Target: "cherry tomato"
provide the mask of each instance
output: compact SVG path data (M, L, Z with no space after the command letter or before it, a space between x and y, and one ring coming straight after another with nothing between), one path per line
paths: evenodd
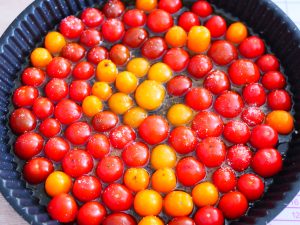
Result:
M104 206L98 202L92 201L94 202L88 202L82 205L79 210L77 216L77 221L78 225L97 225L101 224L104 219L106 214L106 210Z
M258 149L265 148L269 148L273 147L277 144L278 140L278 135L277 131L272 128L271 126L262 124L263 125L258 125L252 129L250 140L251 145L256 148Z
M265 50L265 45L262 39L259 38L255 36L251 36L242 41L240 45L239 46L239 50L241 54L242 55L247 58L255 58L264 54Z
M27 160L38 154L42 151L44 143L44 139L38 134L33 132L29 132L21 135L16 139L14 146L14 152L19 158Z
M150 157L150 153L149 149L147 145L141 142L131 142L130 144L126 145L122 153L122 158L125 164L130 167L140 167L145 166L148 162Z
M34 49L31 54L30 57L31 64L36 67L44 68L45 67L49 64L52 59L52 57L49 51L45 48L43 48L39 47L39 48Z
M164 54L167 49L167 45L164 39L160 37L151 37L144 43L141 49L141 52L143 56L151 60L156 59L160 57Z
M112 18L108 19L107 19L102 26L102 34L105 40L106 40L109 42L115 42L119 40L123 37L125 30L124 24L119 20L117 19Z
M67 141L64 139L60 137L52 137L54 138L50 138L45 145L44 150L45 156L50 159L57 162L62 160L67 152L70 150L70 147Z
M101 25L104 21L104 17L103 13L99 10L95 8L87 8L85 9L84 9L81 15L81 19L86 26L91 27L97 27Z
M76 65L73 70L72 74L75 79L82 80L87 80L91 78L94 74L95 73L95 69L93 65L91 63L83 61L82 61L77 64Z
M117 127L110 132L109 137L111 143L113 147L118 149L122 149L129 143L135 140L136 136L135 132L131 127L123 125Z
M208 73L212 70L213 66L211 59L208 56L204 55L198 55L194 56L190 59L187 70L193 77L197 78L201 78L208 74Z
M286 84L286 80L284 76L281 72L275 71L270 71L266 73L265 73L263 77L262 78L261 82L264 87L269 90L280 89L284 88Z
M40 119L44 119L52 115L54 111L54 106L52 102L47 98L42 97L38 97L34 102L32 108L33 113Z
M87 56L87 60L92 63L97 65L99 63L103 60L106 59L108 59L108 51L105 47L101 46L95 46L88 51Z
M97 134L95 134L89 138L89 139L86 146L87 150L94 158L99 159L103 158L106 155L110 152L110 144L109 140L105 135L96 133Z
M216 16L212 16L205 24L205 25L210 31L212 37L217 38L224 35L227 29L227 25L225 19L223 17L215 15Z
M30 86L21 86L14 91L12 99L14 105L18 107L21 107L32 106L35 100L38 98L39 94L38 90L34 87Z
M191 87L192 86L192 82L190 78L186 76L182 75L180 75L172 78L172 79L168 81L167 86L167 90L169 94L176 96L181 96L185 94Z
M141 47L144 42L148 39L148 35L147 31L143 28L138 27L134 27L132 28L131 28L126 31L122 41L124 45L125 45L132 48L137 48Z
M47 83L44 90L46 95L50 100L55 101L59 101L66 97L68 93L68 86L65 80L57 78L53 78Z
M206 181L196 185L192 190L192 195L193 201L196 206L201 207L209 205L215 205L217 202L219 198L219 194L218 190L215 185L210 182L208 182Z
M65 137L73 144L77 145L81 145L87 142L91 134L91 129L87 122L75 122L67 127L64 133Z
M200 21L195 13L191 12L183 12L179 17L178 21L178 25L183 28L188 33L193 26L198 26L200 25Z
M248 34L248 32L247 28L243 23L239 22L233 22L228 28L226 34L226 40L227 40L235 44L240 44L243 40L247 38Z
M21 108L14 110L11 115L9 120L9 124L14 133L19 134L21 134L32 130L35 129L37 121L35 115L29 110L25 108Z
M66 153L66 154L62 161L62 168L64 172L72 177L76 178L88 173L93 169L93 160L92 156L89 153L84 150L78 149L74 149Z
M168 45L169 45L172 47L182 47L186 45L187 39L187 34L185 30L182 27L178 26L173 26L173 27L169 29L165 35L165 39Z
M28 183L33 184L38 184L44 182L48 176L48 175L54 171L54 169L53 165L51 161L45 158L41 157L37 157L37 158L32 159L25 164L23 168L23 174L24 178Z
M237 50L234 45L229 42L225 40L220 40L213 42L208 52L208 55L216 64L221 65L226 65L230 63L238 58L238 54Z
M66 59L62 57L54 57L51 61L47 66L46 69L47 75L51 77L52 78L60 78L62 79L68 77L71 71L71 63Z
M163 58L163 62L170 66L170 68L174 71L178 72L183 70L187 67L189 60L189 55L186 51L181 48L171 48L171 49L167 51Z
M241 115L241 119L249 126L255 126L260 124L264 121L265 115L259 108L253 107L248 107L250 108L245 108Z
M104 182L109 183L113 182L117 180L122 177L124 166L122 160L117 156L105 156L98 164L96 171L98 177Z
M192 221L194 220L188 217L176 217L172 219L168 224L169 225L196 225L194 221Z
M292 115L288 112L281 110L276 110L269 113L266 118L266 124L272 127L280 134L288 134L292 132L294 128L294 119Z
M204 165L193 157L185 157L180 160L177 164L176 168L176 172L177 178L180 183L185 186L192 186L199 182L200 181L205 178L206 173Z
M136 27L143 26L146 22L147 17L144 11L139 9L131 9L127 11L126 11L124 15L123 16L123 21L127 26Z
M160 194L157 192L153 190L146 190L148 189L140 191L135 195L134 204L134 209L136 212L138 214L142 216L157 215L161 212L163 200Z
M144 11L149 12L156 8L157 6L157 0L137 0L135 5L137 9L143 10Z
M44 71L38 68L32 67L28 67L22 72L21 79L23 84L30 86L37 87L41 85L44 81L45 79L45 75Z
M210 91L214 94L218 95L225 91L230 90L230 82L228 77L226 73L220 70L214 70L210 72L205 79L203 85L206 89Z
M191 10L199 16L202 17L207 17L212 14L213 10L210 4L206 1L198 1L196 2L192 5L192 6Z
M75 101L81 102L83 101L85 97L89 96L91 93L91 87L88 82L80 80L76 80L71 82L69 92L70 99L74 100Z
M232 190L236 187L237 181L235 173L231 168L226 166L227 167L221 167L216 170L213 174L212 176L212 180L214 184L218 189L219 191L224 193L228 192Z
M152 168L156 169L165 168L171 168L175 167L176 163L176 153L174 150L174 149L167 145L163 144L159 145L158 145L152 149L151 154L151 164Z
M45 190L48 195L52 197L65 193L69 193L70 189L71 191L72 184L72 180L70 176L63 172L59 171L54 171L48 176L45 182Z
M175 13L181 9L182 5L182 4L181 0L160 0L158 6L159 9L162 9L172 14Z
M54 112L55 117L63 124L70 124L80 119L82 112L81 107L74 102L74 101L66 99L65 99L61 101L56 105Z
M229 165L236 171L240 172L246 170L250 165L252 158L252 153L249 147L245 145L239 144L240 145L235 145L229 148L227 154L227 160Z
M119 224L126 225L135 225L137 224L134 218L130 215L122 212L117 212L119 213L113 213L109 215L103 220L102 225L121 225Z
M213 99L212 93L208 90L204 88L200 87L195 87L197 88L193 88L186 94L185 99L185 103L193 109L198 111L208 109L212 105Z
M199 209L196 213L194 217L195 224L198 225L223 225L224 223L224 217L222 211L212 206L206 206L204 207Z
M102 111L104 112L100 112L95 115L92 120L92 125L95 130L99 132L105 132L110 130L116 126L119 121L117 115L112 112L108 111Z
M95 199L100 197L101 193L102 186L100 182L97 177L87 175L83 175L83 176L78 177L74 182L72 189L72 192L75 198L82 202L87 202Z
M255 172L259 175L263 177L269 177L273 176L279 172L282 168L283 163L282 158L279 151L275 149L271 148L263 148L259 150L258 150L254 156L252 162L251 166L254 171Z
M103 12L107 18L114 18L118 17L122 15L125 9L125 7L122 1L116 0L108 0L110 1L106 2L103 8Z
M179 126L172 130L169 136L169 137L168 141L175 151L181 154L186 154L191 152L195 149L197 142L197 140L196 135L194 131L187 127Z
M251 132L250 134L250 130L246 123L245 123L241 121L234 120L229 122L224 126L223 134L224 138L231 142L235 144L243 144L247 143L250 138Z
M78 18L72 15L65 18L60 22L59 29L62 34L66 37L70 39L74 39L80 37L80 36L84 29L84 25L82 21Z
M134 199L132 194L128 188L121 184L109 184L105 189L102 195L102 199L104 203L110 210L115 211L125 211L131 208Z
M261 178L256 175L252 174L244 174L238 179L237 186L238 190L245 195L245 196L249 201L253 201L257 200L263 195L264 191L264 184Z
M225 92L216 98L214 105L214 109L222 116L226 118L233 118L239 115L241 112L244 106L244 105L243 101L241 97L238 93L231 91L229 91Z
M167 114L167 118L170 123L175 126L180 126L188 124L193 118L193 110L187 106L183 104L175 104L168 110Z
M176 177L173 169L169 168L164 168L156 170L152 175L151 180L151 186L155 191L163 193L168 193L172 191L176 188Z
M214 137L208 137L199 142L198 147L197 145L196 152L197 156L199 159L205 166L210 167L217 167L221 165L225 159L226 155L226 147L224 143L221 139Z
M257 83L251 83L253 84L249 84L245 87L244 88L242 93L245 103L252 106L262 106L266 101L266 94L261 84Z
M113 63L120 66L120 65L124 65L129 59L130 57L130 53L129 49L125 46L121 44L116 44L110 49L109 56Z
M77 62L83 58L85 54L86 51L85 48L77 43L68 43L68 44L64 46L61 52L62 57L66 58L67 59L72 61L73 62Z
M271 54L267 54L262 56L256 61L256 63L262 72L267 73L265 72L275 71L279 70L280 66L278 59L273 55Z
M290 111L290 110L292 106L292 101L291 97L287 91L282 89L280 90L274 90L269 93L267 97L267 102L270 109L275 110L281 110Z
M186 216L188 216L192 211L194 206L193 203L192 197L187 193L183 191L173 191L169 193L168 193L165 198L163 204L165 213L173 217Z
M124 175L124 184L132 191L136 192L144 190L148 187L149 183L149 173L143 168L130 168L128 169L127 169Z
M80 37L80 43L88 47L92 47L96 46L100 44L102 38L100 32L98 30L92 29L87 29L83 31Z
M52 118L47 118L41 123L39 127L39 132L40 130L41 134L48 138L55 136L61 131L61 126L60 122L56 119Z
M171 16L168 12L165 11L160 9L155 9L157 10L153 10L148 16L147 21L147 25L150 30L156 33L161 33L166 31L173 26L173 20Z

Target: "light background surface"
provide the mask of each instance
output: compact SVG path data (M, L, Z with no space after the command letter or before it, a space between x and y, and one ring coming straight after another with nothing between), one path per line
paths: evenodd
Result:
M12 1L4 0L0 0L0 35L1 35L18 14L22 12L33 0L10 0ZM300 192L295 198L274 220L268 225L300 225ZM22 219L11 207L5 200L0 193L0 224L15 225L26 225L29 224ZM300 0L274 0L274 2L284 10L298 26L300 29Z

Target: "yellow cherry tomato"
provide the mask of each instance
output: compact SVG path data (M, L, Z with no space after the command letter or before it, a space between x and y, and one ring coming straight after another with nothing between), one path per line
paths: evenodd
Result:
M45 67L49 64L52 59L52 57L49 51L45 48L35 48L31 54L30 58L31 62L34 67Z
M135 98L138 105L143 108L147 110L154 110L158 108L162 105L165 95L165 90L163 86L163 85L156 81L150 80L146 80L140 84L137 88L135 94Z
M72 185L72 181L70 177L70 176L63 172L59 171L54 171L48 176L45 182L45 190L48 195L52 197L56 196L63 193L68 193L71 189Z
M135 192L141 191L147 188L149 183L149 175L147 171L145 169L141 168L130 168L125 172L124 177L124 184L131 190Z
M138 83L138 79L136 77L133 73L126 71L122 71L124 72L119 73L116 78L116 88L121 92L128 94L133 93L137 87Z
M193 117L193 112L191 108L183 104L174 104L169 110L167 114L167 119L168 117L169 122L175 126L185 125L191 121Z
M152 150L151 154L151 158L150 163L151 161L151 166L155 169L167 168L171 168L175 167L176 163L176 153L173 148L165 144L162 144L157 146Z
M266 124L267 124L272 127L280 134L286 135L292 132L294 128L294 121L293 117L289 112L282 110L274 110L267 115L266 120Z
M163 169L159 169L154 172L151 179L151 184L153 189L159 192L166 193L170 192L174 190L176 186L176 177L173 169L167 168L161 168Z
M104 82L96 82L93 84L92 91L92 95L96 96L97 97L101 100L105 101L109 99L112 94L112 89L108 83Z
M157 0L136 0L136 8L148 12L156 8L157 6Z
M161 212L163 200L160 194L157 192L156 191L147 189L148 190L143 190L137 193L134 200L134 208L136 212L137 213L141 216L153 216L157 215Z
M210 31L204 26L193 26L190 30L188 34L188 38L187 47L192 51L197 53L201 53L206 51L209 47L211 42L211 38Z
M47 34L45 38L45 44L46 50L47 48L49 52L54 54L59 53L61 52L62 48L66 45L66 41L64 37L61 33L54 31L52 31Z
M107 59L103 60L97 65L96 76L99 81L107 82L110 83L114 82L118 73L118 70L116 66L111 60L105 60Z
M124 114L123 119L123 123L132 127L132 128L136 128L139 127L139 126L147 116L147 112L143 109L139 107L136 107L132 108Z
M148 73L148 78L149 80L153 80L164 83L165 82L166 82L172 78L172 71L168 65L164 63L160 62L158 62L151 66Z
M169 29L165 36L165 39L167 43L168 44L172 47L182 47L186 44L187 38L187 34L183 28L179 26L173 26L173 27Z
M114 94L109 98L108 103L109 107L113 112L117 114L121 114L121 115L128 111L133 105L133 101L130 96L124 93L121 93L119 92Z
M210 182L204 182L195 186L192 191L192 195L194 203L199 207L207 206L210 205L214 205L217 203L219 196L218 190L215 185Z
M103 109L103 105L101 101L98 97L92 95L84 98L82 105L82 109L85 115L92 117Z
M194 206L193 203L192 197L187 193L183 191L174 191L167 194L167 195L164 200L164 209L167 214L173 217L188 216L192 211Z
M164 225L163 221L157 217L155 216L145 216L147 217L143 217L141 221L137 224L140 225Z
M147 74L150 67L150 65L148 61L146 59L142 58L134 58L128 62L127 67L126 66L127 71L131 72L137 76L138 77L143 77Z
M228 27L228 29L226 33L226 39L231 42L237 44L241 43L243 40L247 38L248 34L247 28L243 23L239 22L236 22L232 24Z

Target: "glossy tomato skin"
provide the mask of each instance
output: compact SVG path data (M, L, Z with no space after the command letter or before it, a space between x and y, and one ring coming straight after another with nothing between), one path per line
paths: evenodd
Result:
M42 157L39 157L32 159L25 164L23 168L23 174L24 178L28 183L33 184L38 184L44 181L45 181L49 174L53 172L54 170L54 168L52 162L46 158Z
M124 24L119 20L114 18L109 18L111 19L107 19L102 26L102 32L103 38L109 42L115 42L119 40L123 37L125 30Z
M99 162L96 169L96 173L99 178L104 182L109 183L113 182L117 180L121 177L123 173L124 167L122 160L117 156L106 156Z
M148 116L141 124L139 127L139 134L143 140L145 140L147 143L152 145L157 144L161 142L167 138L169 133L169 127L168 123L163 117L156 115L151 115L153 116Z
M223 134L224 138L231 142L235 144L243 144L247 143L250 138L251 133L249 128L247 124L241 121L235 120L228 122L224 127Z
M48 138L55 136L61 131L61 126L60 122L56 119L52 118L47 118L41 123L39 127L39 132L40 130L41 134Z
M148 163L150 156L150 152L148 146L142 142L133 142L127 145L126 145L122 153L122 158L125 164L130 167L140 167L144 166Z
M256 106L258 107L263 105L266 101L266 94L262 85L258 83L251 83L253 84L248 84L243 90L242 94L245 102L246 103L251 106Z
M77 217L77 221L78 225L99 225L104 219L106 214L106 210L104 206L98 202L94 201L90 202L88 202L82 205L78 212Z
M66 59L62 57L54 57L51 62L47 65L46 69L47 75L51 77L52 78L62 78L60 79L67 78L71 71L71 63Z
M124 125L120 125L122 126L117 127L110 132L109 137L111 143L113 147L119 149L123 149L126 145L135 140L136 136L135 132L131 127Z
M191 28L191 27L195 26L199 26L200 25L200 21L195 13L191 12L185 12L181 14L178 20L178 25L181 26L187 33Z
M100 32L94 29L87 29L83 31L80 37L80 43L88 47L98 46L96 45L100 44L102 38Z
M206 1L198 1L196 2L192 5L192 6L191 10L199 16L202 17L206 17L212 14L213 10L210 4Z
M62 161L62 167L63 171L72 177L76 178L88 173L92 170L93 166L93 161L92 157L89 153L84 150L78 149L74 149L70 151L69 151L64 157Z
M52 115L54 111L54 105L48 98L40 97L34 101L32 108L33 113L40 119L44 119Z
M210 91L214 94L218 95L225 91L230 90L230 86L231 86L229 79L226 73L220 70L214 70L210 72L205 79L203 85L206 89Z
M126 11L124 15L123 16L123 22L127 25L132 27L136 27L143 26L146 22L147 17L144 11L143 10L135 9L131 9L127 11Z
M194 221L189 217L176 217L172 219L168 224L169 225L196 225Z
M241 118L247 125L252 127L260 124L264 121L265 115L263 112L263 111L256 107L249 107L244 109L241 115Z
M230 63L238 58L238 54L237 50L234 45L229 42L225 40L217 40L219 41L215 41L211 46L208 52L208 56L216 63L219 65L226 65Z
M224 193L228 192L232 190L236 187L237 181L237 179L234 171L229 167L220 167L213 173L212 180L214 184L218 189L219 191Z
M229 148L227 154L227 160L229 165L236 171L240 172L245 170L250 166L252 158L252 154L253 155L249 147L245 145L239 144L240 145L235 145Z
M196 147L197 141L196 133L188 127L180 126L181 127L177 127L170 132L169 138L168 140L170 144L174 149L177 153L184 154L190 153L190 152L194 151L195 147Z
M270 177L276 174L281 170L283 162L282 161L282 157L279 151L275 149L271 148L264 148L257 151L253 158L251 166L254 171L255 172L259 175L263 177Z
M125 9L125 6L122 1L116 0L109 0L104 6L102 10L107 18L114 18L118 17L122 15Z
M268 105L271 110L281 110L290 111L292 106L292 101L291 97L287 91L282 89L280 90L274 90L269 93L267 97L267 101Z
M189 55L186 51L181 48L171 48L171 49L167 51L163 58L163 62L170 66L170 68L174 71L178 72L184 70L188 64L189 60Z
M227 25L225 19L223 17L215 15L216 16L212 16L205 24L205 25L209 30L211 34L212 37L216 38L224 35L227 29Z
M193 56L190 60L187 69L190 74L194 77L197 78L201 78L208 74L211 70L212 70L213 66L211 59L208 56L204 55L195 55L197 56Z
M268 125L262 124L263 125L258 125L252 129L250 140L251 145L257 149L274 147L277 144L278 140L278 132Z
M66 58L67 59L72 61L73 62L77 62L85 56L85 52L86 52L85 48L77 43L68 43L68 44L64 46L61 53L62 57Z
M239 115L241 112L244 106L244 105L243 101L241 97L238 93L231 91L227 91L217 97L214 104L214 108L218 114L219 113L222 116L226 118L233 118Z
M60 222L65 223L71 222L75 220L78 211L78 207L74 199L71 195L67 194L61 194L56 196L50 201L48 205L47 210L52 219L57 220Z
M22 72L21 79L23 84L30 86L37 87L41 85L44 82L45 78L45 74L43 70L33 67L28 67Z
M173 26L173 20L170 14L167 12L163 10L159 9L154 9L148 16L147 21L147 25L151 31L156 32L154 33L159 33L167 31L169 28Z
M60 32L66 37L72 39L78 38L80 36L84 29L84 25L82 21L78 18L72 15L63 19L60 24L59 27Z
M185 186L193 186L204 178L206 174L205 167L205 166L193 157L188 157L181 159L177 164L176 169L176 173L178 181Z
M82 115L82 111L81 107L74 102L74 101L66 99L65 99L61 101L56 105L54 112L55 117L63 124L70 124L80 119L81 115Z
M75 79L82 80L87 80L93 76L95 71L94 67L91 63L83 61L76 64L76 65L73 70L72 74Z
M87 122L75 122L67 127L64 133L65 137L73 144L77 145L81 145L87 142L91 134L91 129Z
M167 89L168 93L174 96L181 96L185 94L191 87L192 86L192 82L191 79L186 76L182 75L180 75L172 78L167 84Z
M27 132L29 133L25 133L18 137L15 143L14 148L14 152L19 158L27 160L38 154L42 151L44 143L44 138L43 140L42 136L37 133L31 132Z
M260 199L264 192L264 184L261 178L254 174L243 174L238 180L237 185L237 189L242 193L243 193L248 200L249 201L254 201Z
M185 99L185 103L193 109L198 111L207 109L211 106L213 101L213 97L212 93L208 90L204 88L200 87L196 87L194 88L193 88L186 94Z
M219 209L212 206L207 206L200 208L196 213L194 217L195 224L198 225L223 225L224 223L224 217L222 213Z
M162 9L172 14L175 13L181 9L182 5L182 4L181 0L161 0L160 2L159 0L158 8Z
M239 50L242 55L247 58L255 58L264 54L265 50L265 45L262 39L259 38L255 36L251 36L242 41L242 42L239 47Z
M45 156L50 159L57 162L62 160L67 152L70 150L70 147L67 141L64 139L60 137L52 137L54 138L50 138L45 145L44 150Z
M104 112L100 112L95 115L92 120L92 125L95 130L99 132L105 132L110 130L116 126L119 121L117 115L112 112L108 111L102 111Z
M210 167L217 167L221 165L225 159L226 155L226 147L224 143L221 139L214 137L208 137L199 142L198 147L197 145L196 152L197 156L199 159L205 166Z
M144 43L141 49L141 52L143 56L151 60L156 59L160 57L164 54L168 47L167 44L163 38L159 37L151 37Z
M72 188L72 192L75 198L82 202L86 202L91 201L95 199L100 197L102 188L102 186L100 182L97 177L86 175L82 175L84 176L79 177L75 180Z
M57 78L53 78L47 83L44 90L46 95L50 100L55 101L59 101L66 97L68 93L68 86L65 80L63 79Z
M280 89L284 88L286 85L286 80L284 76L281 72L275 71L270 71L266 73L265 73L263 77L262 78L261 82L264 87L269 90Z
M261 71L265 73L271 71L278 71L280 67L280 64L278 60L274 55L270 54L266 54L266 55L261 56L256 62Z
M108 138L103 134L95 133L97 134L95 134L89 138L89 139L86 146L88 152L96 159L100 159L102 158L110 152L110 143Z
M95 46L88 51L87 56L87 60L92 63L97 65L99 63L103 60L106 59L108 59L108 51L105 47L101 46Z
M35 100L38 98L39 94L38 90L34 87L30 86L21 86L14 91L12 99L13 103L16 107L23 107L32 106Z
M10 126L14 133L19 134L33 130L36 126L36 116L29 110L25 108L21 108L14 110L10 117L9 122Z
M121 225L119 224L126 225L135 225L137 224L135 220L131 215L121 212L116 212L118 213L113 213L107 216L104 220L102 224L103 225Z
M70 83L69 94L71 100L81 102L83 101L85 97L89 96L91 93L91 87L89 83L85 81L79 80L74 80L76 81L72 81L71 85Z
M86 26L91 27L95 27L99 26L103 23L104 19L104 17L103 13L99 10L95 8L87 8L82 12L81 17L81 19Z
M132 28L131 28L126 31L122 41L124 45L125 45L132 48L137 48L141 47L144 42L148 39L148 35L147 31L143 28L138 27L134 27Z
M125 64L128 60L130 56L130 52L128 48L125 45L121 44L116 44L111 48L109 53L109 57L113 63L120 66Z
M118 184L114 183L116 184L111 184L105 188L104 193L103 191L102 199L106 206L111 210L115 212L118 211L125 211L129 209L132 205L133 203L133 196L129 189L123 185L122 184Z

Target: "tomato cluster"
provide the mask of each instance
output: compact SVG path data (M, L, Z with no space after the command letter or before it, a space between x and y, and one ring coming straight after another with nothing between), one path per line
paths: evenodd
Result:
M10 127L17 136L14 147L15 154L26 162L23 169L23 177L30 184L44 183L46 193L51 199L48 205L48 211L51 217L59 222L68 223L76 220L79 225L117 224L134 225L138 222L130 213L134 212L142 217L137 225L162 225L166 222L170 225L222 225L226 219L233 220L242 217L248 209L248 203L260 199L265 190L264 179L277 174L282 168L282 156L276 148L280 135L288 135L293 131L294 123L290 111L292 107L291 95L286 89L287 80L280 70L280 63L273 54L266 54L265 42L257 36L248 35L247 27L241 22L228 23L222 16L213 14L213 7L204 0L195 2L190 9L183 8L181 0L136 0L136 8L127 9L121 0L109 0L101 9L87 8L78 17L71 15L61 20L57 31L51 31L45 36L44 47L36 48L31 54L30 59L32 66L25 69L21 75L22 85L13 92L12 101L15 109L10 116ZM169 217L169 221L164 221L160 217L162 212Z

